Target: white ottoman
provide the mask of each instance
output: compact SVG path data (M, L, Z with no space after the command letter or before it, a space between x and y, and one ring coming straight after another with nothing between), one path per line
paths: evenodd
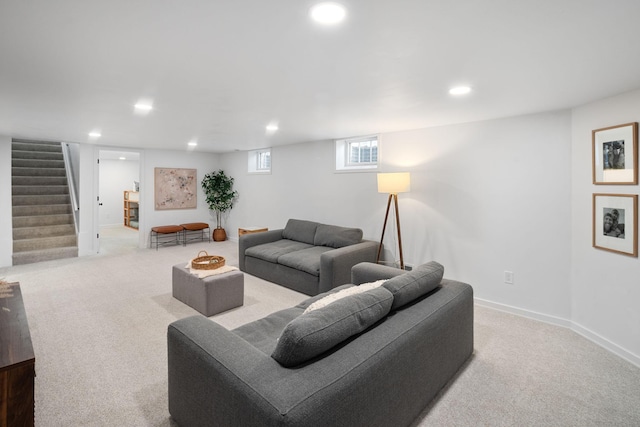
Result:
M192 274L185 267L185 263L172 266L172 287L173 297L190 306L207 317L243 305L244 293L244 274L238 270L211 276L202 279Z

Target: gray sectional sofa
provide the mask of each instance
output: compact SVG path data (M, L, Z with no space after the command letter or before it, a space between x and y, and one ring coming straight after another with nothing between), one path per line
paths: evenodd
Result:
M169 410L172 417L180 426L368 426L406 426L411 424L437 394L456 374L473 353L473 292L470 285L442 278L443 266L432 262L416 268L410 272L370 263L360 263L352 269L352 283L361 286L345 285L231 331L203 316L195 316L173 322L168 329L168 366ZM341 293L350 293L341 299L327 304L326 298L334 298ZM380 279L390 279L379 285L366 283ZM321 306L305 314L312 304Z
M295 219L289 219L284 229L271 230L266 232L243 235L239 237L239 270L312 296L349 282L351 269L358 262L374 262L377 254L378 243L374 241L362 240L362 229L342 227Z

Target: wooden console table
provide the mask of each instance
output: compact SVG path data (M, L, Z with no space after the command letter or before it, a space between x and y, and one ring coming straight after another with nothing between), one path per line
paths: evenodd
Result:
M0 285L0 427L17 426L34 426L34 394L35 358L19 283L11 283L7 285Z
M247 227L243 228L239 228L238 231L238 235L240 236L242 235L256 233L268 231L268 228L264 227Z

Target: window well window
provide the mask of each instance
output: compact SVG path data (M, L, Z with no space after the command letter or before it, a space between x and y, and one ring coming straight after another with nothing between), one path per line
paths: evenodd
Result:
M253 150L248 152L248 173L271 173L271 149L269 148L267 149Z
M336 170L341 171L370 170L374 170L378 168L378 149L379 145L378 136L367 136L365 137L349 138L336 141Z

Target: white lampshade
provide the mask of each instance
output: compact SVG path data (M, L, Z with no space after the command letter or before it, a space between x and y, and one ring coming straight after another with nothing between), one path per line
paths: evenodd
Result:
M377 173L378 191L380 193L396 194L410 191L410 172L403 172L399 173Z

